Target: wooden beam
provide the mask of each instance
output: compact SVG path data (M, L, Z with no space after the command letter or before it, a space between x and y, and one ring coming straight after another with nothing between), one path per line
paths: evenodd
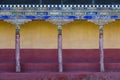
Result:
M62 26L58 26L58 56L59 68L59 72L63 72L63 68L62 55Z

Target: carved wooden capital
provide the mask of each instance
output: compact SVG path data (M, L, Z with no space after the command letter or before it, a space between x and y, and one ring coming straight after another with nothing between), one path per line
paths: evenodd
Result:
M95 19L91 20L87 20L90 22L96 23L95 24L100 26L101 27L105 26L103 25L110 23L108 22L112 22L116 20L114 19Z
M19 25L21 25L30 21L33 21L30 19L6 19L8 20L3 20L7 22L18 26Z
M72 19L49 19L45 21L48 21L56 25L61 26L63 25L71 22L75 20Z

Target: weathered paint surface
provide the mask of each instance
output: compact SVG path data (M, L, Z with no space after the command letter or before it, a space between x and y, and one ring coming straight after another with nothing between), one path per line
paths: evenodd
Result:
M104 48L108 49L112 48L111 49L115 48L113 49L120 49L120 44L119 46L120 42L120 20L116 20L115 22L112 22L104 26L103 32L104 34Z
M86 21L80 20L82 21L75 21L71 23L67 24L63 26L63 48L66 49L98 49L99 47L99 27L95 25L92 23Z
M43 21L33 21L28 23L27 23L21 26L20 34L21 38L20 37L21 43L21 48L25 48L40 49L47 49L45 48L50 49L57 49L57 38L58 34L57 30L57 26L56 26L51 23Z
M13 25L3 21L0 21L0 49L15 49L15 32L16 28L15 25Z

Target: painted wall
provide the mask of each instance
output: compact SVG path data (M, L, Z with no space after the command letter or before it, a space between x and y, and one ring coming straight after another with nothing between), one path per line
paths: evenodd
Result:
M120 44L119 46L120 42L120 20L116 20L115 22L112 22L104 26L104 48L110 48L114 49L115 48L116 49L120 48Z
M99 30L98 26L97 26L92 23L88 22L84 20L80 20L80 21L77 20L73 22L63 26L63 48L66 49L98 49L99 47Z
M57 32L58 34L57 30L57 26L54 25L48 22L42 21L33 21L28 23L27 23L21 26L20 34L21 44L21 48L28 49L26 48L31 49L57 49Z
M84 20L77 20L75 21L70 23L63 26L63 35L62 33L63 39L63 49L98 49L99 47L99 30L98 26L92 23L88 22ZM38 48L46 49L44 48L51 49L57 48L57 26L54 25L48 22L42 21L34 21L30 22L21 26L21 48ZM120 28L119 26L120 22L118 19L117 21L110 23L106 25L105 24L104 31L104 48L120 48L120 45L115 45L120 43L120 38L119 34L120 32Z
M15 47L15 26L6 22L2 21L0 21L0 49L14 49Z
M63 26L63 49L98 49L99 47L99 33L98 26L97 26L92 23L83 20L77 21L77 20L75 21L70 23ZM28 23L27 23L21 26L20 36L21 38L21 48L25 48L40 49L57 49L57 26L54 25L48 22L42 21L33 21ZM120 20L117 20L117 21L110 23L106 25L105 24L104 31L104 48L107 49L107 48L118 49L120 48L120 40ZM11 24L7 23L3 21L0 21L0 49L14 49L15 47L15 26Z

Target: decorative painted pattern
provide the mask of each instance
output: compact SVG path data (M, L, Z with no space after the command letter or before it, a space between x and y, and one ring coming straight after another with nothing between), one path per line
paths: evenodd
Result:
M25 19L33 19L31 20L38 19L42 19L44 20L54 18L58 18L60 17L64 19L66 18L67 19L88 19L86 20L93 19L120 19L120 5L0 5L0 19L22 19L20 18Z

